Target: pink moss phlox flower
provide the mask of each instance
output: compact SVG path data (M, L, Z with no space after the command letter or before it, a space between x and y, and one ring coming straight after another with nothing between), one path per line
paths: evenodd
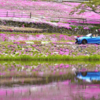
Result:
M61 51L60 50L59 54L62 55L65 53Z
M1 76L7 74L3 72L2 74L0 71L0 74Z
M55 53L51 52L51 56L52 55Z
M98 72L97 68L96 70L93 71Z
M67 68L70 66L68 65L64 66Z
M98 68L96 67L97 68L93 71L98 72Z
M57 68L60 66L58 65L54 66Z
M34 69L31 71L36 71L36 69Z
M75 44L72 42L68 42L65 44Z
M72 80L67 80L63 82L63 84L68 85L71 81Z
M41 34L39 35L39 39L45 38L45 35Z
M8 30L11 32L14 30L10 29Z
M53 73L55 76L56 71L54 71Z
M44 74L44 72L38 72L38 75L43 76Z
M15 34L10 34L10 36L15 36Z
M60 68L62 68L64 64L60 64L60 66L59 64Z
M16 40L20 41L24 41L27 40L23 37L21 36Z
M82 69L79 70L83 72L87 71L87 69L86 68L82 68Z
M24 80L22 80L22 84L24 84Z
M47 57L49 54L50 53L46 53Z
M63 72L59 72L60 75L63 75Z
M12 42L15 44L20 44L20 42Z
M15 40L15 37L14 36L10 36L9 38L8 36L8 40L13 41Z
M56 37L56 34L53 34L53 37Z
M29 36L27 39L28 40L36 40L36 38L30 35Z
M69 55L69 52L65 52L64 55Z
M5 37L6 37L6 34L2 33L1 32L0 36Z
M62 49L64 48L60 48L60 51L64 50Z
M24 29L24 24L22 26Z
M41 35L36 35L36 37L39 37Z

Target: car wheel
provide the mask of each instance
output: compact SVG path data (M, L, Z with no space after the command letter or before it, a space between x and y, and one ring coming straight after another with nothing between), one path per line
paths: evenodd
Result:
M82 76L86 76L87 74L87 72L81 72Z
M87 44L87 42L88 41L84 40L83 39L82 44Z

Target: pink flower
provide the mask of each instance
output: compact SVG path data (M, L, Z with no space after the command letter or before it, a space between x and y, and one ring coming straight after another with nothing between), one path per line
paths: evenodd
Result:
M59 72L60 75L63 75L63 72Z
M38 75L43 76L44 72L39 72Z
M70 66L68 65L64 66L67 68Z
M21 26L24 27L24 24Z

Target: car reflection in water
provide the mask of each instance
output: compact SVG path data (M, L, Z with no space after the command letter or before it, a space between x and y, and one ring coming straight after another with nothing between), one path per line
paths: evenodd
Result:
M88 71L90 72L76 72L76 75L77 79L83 80L87 82L98 82L99 81L100 83L100 72L99 71L97 72L93 71L95 72L90 71L92 72Z

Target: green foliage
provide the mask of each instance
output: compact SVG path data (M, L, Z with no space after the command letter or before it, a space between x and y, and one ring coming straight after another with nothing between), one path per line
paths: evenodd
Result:
M77 25L78 29L83 29L83 26L78 26Z
M98 29L96 30L100 29L100 27L95 26L93 27L88 27L92 30L95 30Z
M72 25L69 26L73 29L74 29L78 26Z
M76 11L78 15L79 14L80 14L85 12L86 10L96 12L94 13L100 14L100 0L87 0L89 1L85 1L83 2L73 9L74 10L70 12L70 14L74 14ZM80 9L81 9L81 10L80 11Z
M58 23L60 21L53 21L53 20L50 22L54 22Z

